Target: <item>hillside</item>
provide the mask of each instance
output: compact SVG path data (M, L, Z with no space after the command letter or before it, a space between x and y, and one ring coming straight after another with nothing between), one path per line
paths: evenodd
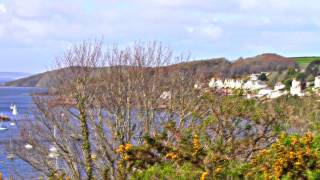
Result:
M11 81L25 77L30 76L30 74L29 73L19 72L0 72L0 83L3 83Z
M309 64L316 60L320 60L320 57L316 56L312 56L314 57L292 57L291 59L298 63L300 67L304 68L308 66Z
M158 67L164 78L168 78L172 75L183 72L187 72L188 74L197 75L200 79L205 79L209 78L213 76L226 77L234 77L254 73L265 71L278 71L287 69L291 67L298 68L298 64L294 61L289 58L284 57L276 54L263 54L253 57L245 58L241 58L237 60L232 62L224 58L221 58L202 60L185 62L162 67ZM19 86L26 87L24 86L37 87L48 87L53 84L52 79L57 76L58 72L63 70L55 70L32 76L14 81L4 84L10 86ZM151 72L156 68L148 68Z

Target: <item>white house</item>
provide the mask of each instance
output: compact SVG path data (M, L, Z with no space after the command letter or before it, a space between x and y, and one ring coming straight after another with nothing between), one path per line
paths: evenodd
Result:
M257 97L261 97L270 95L273 91L271 88L266 88L259 90L259 91L257 95Z
M275 84L274 89L275 90L281 90L285 89L285 85L283 83L279 82Z
M281 91L275 90L271 92L272 93L268 95L268 98L273 99L278 98L284 95L287 95L289 93L286 91Z
M160 96L160 98L166 100L171 99L171 92L169 91L164 91Z
M295 95L300 96L304 96L304 93L302 91L301 82L296 80L295 78L292 82L292 84L290 90L290 94L294 96Z
M202 88L202 84L200 82L196 82L194 85L194 88L200 90Z
M209 82L208 86L211 88L216 88L216 82L215 78L211 78L211 80Z
M316 76L318 77L315 77L314 85L314 89L316 89L320 88L320 76Z
M250 80L255 81L257 81L260 74L251 74L250 76Z
M257 80L257 81L250 80L246 82L243 86L244 89L251 90L257 90L269 87L267 85L267 84L261 81Z

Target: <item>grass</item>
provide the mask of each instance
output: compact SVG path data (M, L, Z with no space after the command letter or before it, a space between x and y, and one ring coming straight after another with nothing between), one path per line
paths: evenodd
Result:
M303 68L307 66L312 62L316 60L320 60L320 57L314 56L312 57L294 57L293 60L294 60L298 63L300 67L304 67Z

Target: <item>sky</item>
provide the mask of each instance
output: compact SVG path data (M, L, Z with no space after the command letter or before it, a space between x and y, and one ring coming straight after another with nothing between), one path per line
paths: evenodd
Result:
M104 44L128 45L136 41L159 41L170 46L175 53L190 53L192 59L198 59L218 57L225 57L231 60L241 57L247 57L265 53L276 53L286 56L315 56L320 55L319 49L320 45L320 1L316 0L175 0L26 0L0 0L0 71L7 71L36 73L48 70L54 67L56 57L60 56L72 45L86 40L103 38Z

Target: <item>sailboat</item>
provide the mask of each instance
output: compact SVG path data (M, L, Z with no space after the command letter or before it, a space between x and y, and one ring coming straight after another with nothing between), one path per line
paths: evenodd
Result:
M12 109L13 111L14 106L12 103L10 106L11 111Z
M12 108L12 115L17 116L15 115L19 115L18 114L17 106L16 105L13 105L9 107Z

